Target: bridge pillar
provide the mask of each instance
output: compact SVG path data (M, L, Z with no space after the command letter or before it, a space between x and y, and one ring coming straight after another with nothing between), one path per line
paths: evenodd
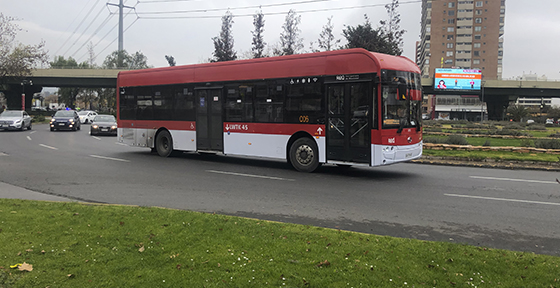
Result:
M488 120L492 120L499 121L504 120L508 106L509 106L510 98L509 96L493 96L489 99L485 99L486 105L487 103L488 116Z
M26 85L24 91L22 85L11 84L9 85L3 85L2 91L5 95L8 108L12 110L20 110L22 106L22 95L25 90L25 106L26 110L31 110L31 107L34 93L41 92L43 87L39 85Z

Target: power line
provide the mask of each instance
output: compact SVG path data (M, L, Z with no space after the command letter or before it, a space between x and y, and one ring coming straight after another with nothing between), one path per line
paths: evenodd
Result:
M178 11L170 11L148 12L138 12L138 14L172 14L189 13L212 12L218 11L235 10L250 9L254 8L271 7L285 6L292 5L305 4L321 2L328 2L334 0L308 0L306 1L293 2L285 3L269 4L261 5L257 5L241 7L225 8L203 9L196 10Z
M58 53L74 35L80 27L84 22L86 20L87 16L85 17L83 17L82 20L75 29L72 33L67 39L59 48L55 53L54 55L58 54ZM100 0L97 0L94 4L89 10L88 15L92 12L94 8ZM83 9L82 10L83 12Z
M84 34L95 21L103 11L104 9L102 8L94 17L90 23L84 30L84 31L74 42L67 50L63 55L63 56L67 54L74 45L81 39Z
M305 10L296 11L298 14L309 13L322 12L336 10L344 10L364 8L368 8L384 6L388 4L372 4L370 5L363 5L346 7L328 8ZM166 17L162 16L155 16L139 17L142 19L201 19L222 18L224 15L209 15L205 16L170 16ZM399 5L405 4L409 4L420 3L423 1L421 0L414 0L410 1L399 3ZM274 12L270 13L263 13L266 15L280 15L287 14L290 12ZM240 14L238 15L233 15L233 17L253 17L255 14ZM222 10L227 10L226 8ZM324 1L330 1L326 0Z

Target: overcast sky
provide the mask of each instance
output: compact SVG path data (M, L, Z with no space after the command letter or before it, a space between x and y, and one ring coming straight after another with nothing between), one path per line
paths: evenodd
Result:
M388 16L384 7L391 0L241 0L127 0L124 4L136 9L126 9L124 47L130 54L140 50L148 59L148 64L154 67L168 66L165 55L173 55L178 65L202 63L211 57L214 48L212 38L219 35L221 27L221 18L225 13L225 9L230 8L234 18L233 32L237 54L240 58L251 49L253 15L260 4L265 17L265 41L270 45L278 43L287 11L294 9L301 17L300 28L306 51L310 51L310 41L316 41L328 18L333 16L335 35L345 43L341 32L345 26L355 26L364 23L364 13L375 27ZM101 65L106 56L117 49L117 40L118 9L105 3L119 4L117 0L0 0L1 14L19 19L15 22L22 28L16 39L25 44L37 44L44 40L51 60L56 56L72 57L80 62L88 60L88 43L95 45L93 50L97 54L96 63ZM520 76L526 72L547 76L549 80L560 80L560 0L506 0L503 72L504 79ZM415 60L415 42L419 40L421 12L421 0L400 0L401 28L406 29L403 55ZM189 13L172 13L146 14L150 12L166 12L192 11Z

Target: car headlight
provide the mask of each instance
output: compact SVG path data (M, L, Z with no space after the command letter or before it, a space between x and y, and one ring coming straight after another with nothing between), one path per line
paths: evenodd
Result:
M55 120L53 117L50 121L51 125Z
M15 120L15 122L13 123L17 124L21 122L22 121L20 118L19 120Z
M74 122L74 119L69 119L69 122L72 123Z
M117 126L116 125L112 125L111 128L112 129L117 129Z
M91 127L94 129L98 129L98 125L92 125Z

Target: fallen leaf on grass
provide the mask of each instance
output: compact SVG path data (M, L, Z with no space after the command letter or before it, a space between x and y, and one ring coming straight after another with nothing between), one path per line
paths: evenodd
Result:
M325 266L325 267L330 265L330 262L327 260L325 260L321 262L317 265L317 267L321 267Z
M141 247L140 247L138 251L140 252L144 252L145 250L144 246L143 246Z
M29 272L33 270L33 269L32 265L25 262L23 264L19 265L18 269L21 271L29 271Z

